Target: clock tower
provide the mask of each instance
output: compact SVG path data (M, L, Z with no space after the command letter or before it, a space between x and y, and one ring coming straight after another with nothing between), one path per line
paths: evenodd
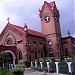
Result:
M61 33L60 29L59 16L59 12L56 6L54 1L49 3L48 4L45 0L44 2L44 6L43 4L41 11L39 8L40 15L39 13L40 16L42 28L42 32L44 36L45 38L46 36L47 42L46 40L47 46L47 52L48 54L46 55L53 57L51 56L60 57L61 53L62 53L61 50Z

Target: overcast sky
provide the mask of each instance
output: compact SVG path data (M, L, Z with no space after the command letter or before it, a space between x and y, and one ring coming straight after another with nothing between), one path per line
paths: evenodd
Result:
M39 31L43 30L41 28L41 22L39 16L39 8L41 8L43 4L44 4L44 0L0 0L0 33L6 25L7 23L7 17L10 17L10 23L21 26L23 27L25 22L26 23L27 23L28 28L31 29L38 31ZM75 18L74 9L75 9L74 6L75 8L74 4L75 0L45 0L45 1L50 2L55 1L56 3L56 5L60 13L60 19L61 31L63 36L67 36L68 29L73 37L74 35L75 37L75 32L74 34L75 29L75 25L74 20L75 20L74 16Z

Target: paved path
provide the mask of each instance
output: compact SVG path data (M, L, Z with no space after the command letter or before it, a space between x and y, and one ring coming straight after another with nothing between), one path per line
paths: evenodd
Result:
M25 75L65 75L63 74L51 73L40 72L38 71L33 70L30 68L26 68L24 74Z

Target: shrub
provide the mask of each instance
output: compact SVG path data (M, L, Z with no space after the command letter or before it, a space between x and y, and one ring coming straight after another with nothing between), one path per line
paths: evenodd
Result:
M51 73L55 72L52 67L51 69L50 67L49 72L50 73Z
M21 68L25 68L25 65L23 64L17 64L16 67Z
M14 74L23 75L24 71L24 68L20 68L16 67L17 68L14 68L10 71Z
M31 61L27 60L26 62L25 60L25 66L28 67L26 68L31 67Z
M58 64L59 69L59 73L66 74L70 73L69 72L68 68L68 64L63 60L60 60Z
M57 58L56 57L55 62L59 62L61 60Z
M25 60L21 59L23 60L19 60L18 63L19 64L24 64L25 62Z
M43 57L45 58L40 58L39 61L42 62L44 61L49 62L50 60L55 61L55 58L53 57Z
M43 58L40 58L39 61L42 62L43 60Z
M0 67L0 75L14 75L4 67Z
M18 65L16 66L21 67L25 68L26 67L25 64L25 60L21 59L23 60L19 60L18 63Z
M50 67L49 72L52 72L50 73L55 72L56 72L56 67L55 62L50 62L49 65Z
M68 62L72 62L72 58L68 57L67 60Z

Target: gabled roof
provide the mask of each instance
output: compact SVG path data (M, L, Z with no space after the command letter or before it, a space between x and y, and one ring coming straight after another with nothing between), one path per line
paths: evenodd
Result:
M24 27L22 27L9 23L8 23L6 27L8 26L13 28L22 33L23 34L25 34ZM28 29L27 28L27 32L28 34L40 37L43 37L43 34L40 32ZM3 32L3 31L2 30L2 32ZM2 34L2 33L1 32L1 34Z

